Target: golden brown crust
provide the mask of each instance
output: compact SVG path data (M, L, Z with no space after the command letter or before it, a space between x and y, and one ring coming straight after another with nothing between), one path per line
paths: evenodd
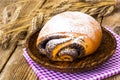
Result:
M68 46L73 45L74 45L74 42L77 46L81 46L79 49L82 47L84 48L83 53L84 51L84 56L86 56L93 53L99 46L101 41L102 33L100 25L95 19L90 16L89 15L78 12L66 12L59 14L50 19L44 26L40 32L38 37L36 45L39 48L37 49L42 48L38 46L42 41L50 44L48 45L53 47L52 44L54 44L54 48L50 50L52 51L51 52L44 50L44 54L51 54L48 57L51 55L52 55L51 59L53 60L60 61L66 61L63 59L58 59L58 53L59 55L62 49L63 51L61 52L65 52L67 54L68 51L65 51L67 46L67 48L69 47L71 51L73 51L72 55L73 53L74 55L75 50L73 50ZM74 60L70 56L66 55L63 56L65 56L71 60ZM69 40L71 41L66 41L67 38L71 39ZM59 43L62 39L64 41L60 43ZM46 45L43 47L46 48ZM58 43L56 42L54 41L58 41ZM83 42L80 41L83 40ZM76 47L75 45L74 47ZM64 48L65 46L65 50ZM75 55L77 55L76 53ZM46 40L47 39L49 40Z

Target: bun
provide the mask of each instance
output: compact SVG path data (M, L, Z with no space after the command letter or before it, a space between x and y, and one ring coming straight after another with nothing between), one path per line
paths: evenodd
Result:
M44 54L50 59L54 61L72 61L76 59L84 57L91 54L96 51L100 44L102 36L102 32L100 24L92 17L86 14L79 12L75 12L67 11L69 12L65 12L58 14L50 19L44 26L40 32L38 37L36 45L39 50L40 54Z

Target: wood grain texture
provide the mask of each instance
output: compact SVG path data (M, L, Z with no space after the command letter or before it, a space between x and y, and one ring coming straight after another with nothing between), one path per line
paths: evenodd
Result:
M23 47L19 46L16 48L15 46L11 46L11 48L7 50L2 50L0 47L0 80L38 80L38 79L35 74L34 72L28 64L22 54L23 54L22 48ZM9 5L10 4L14 3L18 1L28 1L27 4L23 5L24 7L23 11L20 14L21 19L23 17L24 17L28 16L29 12L31 12L30 16L35 16L37 12L41 12L38 9L34 11L33 10L33 14L30 10L35 8L34 7L38 4L38 8L39 7L39 1L41 0L0 0L0 27L2 23L1 17L2 19L2 12L5 6ZM102 25L105 26L109 26L113 28L120 25L120 12L119 12L120 10L118 10L118 12L113 13L115 14L109 15L110 16L104 18L103 21ZM49 7L51 8L52 6L56 7L60 7L60 6L56 4L55 6L54 4L50 2L52 1L56 1L56 3L62 3L64 1L68 1L66 0L61 0L60 2L56 0L47 0L46 3L50 4L47 6L45 6L46 4L42 7L45 8L49 8ZM120 80L120 74L116 75L106 79L104 80ZM56 13L55 11L57 11L59 10L50 9L50 11L54 11L54 14L55 13ZM51 14L48 14L49 10L45 12L49 15L45 15L48 16ZM65 10L62 10L62 8L58 11L61 12ZM78 0L68 0L71 1L80 1ZM69 6L65 6L66 10ZM40 4L45 2L44 1L44 0L40 3ZM113 0L109 0L107 1L111 1ZM45 18L47 19L46 16ZM14 45L16 45L15 43Z
M16 43L18 42L15 42L15 44L14 42L8 50L3 50L0 46L0 72L1 72L3 68L6 64L9 59L14 51L16 47Z
M33 71L26 61L22 54L23 54L22 47L17 47L17 48L14 53L11 57L1 73L0 74L0 80L38 80L38 79ZM107 80L120 80L120 76L118 73L118 75L110 77L111 78L104 79Z
M104 80L120 80L120 74L113 76L106 79Z
M117 27L115 26L120 26L120 10L119 10L115 12L109 16L103 18L102 25L104 26L108 26L112 28Z
M9 60L3 70L0 75L0 80L37 80L38 79L35 74L31 68L28 64L23 56L23 54L22 47L17 47L14 53Z

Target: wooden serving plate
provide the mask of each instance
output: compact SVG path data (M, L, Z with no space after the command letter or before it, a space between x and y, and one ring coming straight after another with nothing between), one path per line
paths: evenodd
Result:
M65 62L53 61L49 60L46 56L39 53L38 48L37 50L35 43L36 45L37 36L38 38L39 31L37 31L31 34L28 39L26 43L26 46L28 54L33 60L41 66L46 67L48 69L54 70L62 72L74 72L83 71L90 70L97 67L98 66L105 62L114 54L116 47L116 39L114 37L109 31L102 27L102 29L103 35L101 44L97 50L97 51L93 53L94 54L88 56L81 59L78 59L72 62Z

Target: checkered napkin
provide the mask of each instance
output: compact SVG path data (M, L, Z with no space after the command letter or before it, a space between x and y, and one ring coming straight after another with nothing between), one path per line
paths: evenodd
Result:
M70 73L63 73L50 70L47 69L43 67L38 65L31 59L27 53L26 49L24 47L23 52L24 50L24 56L29 64L32 68L40 80L100 80L106 78L107 78L116 74L120 73L120 36L119 36L113 32L108 28L105 29L109 30L114 35L117 41L117 49L114 55L105 63L97 68L96 69L84 72Z

